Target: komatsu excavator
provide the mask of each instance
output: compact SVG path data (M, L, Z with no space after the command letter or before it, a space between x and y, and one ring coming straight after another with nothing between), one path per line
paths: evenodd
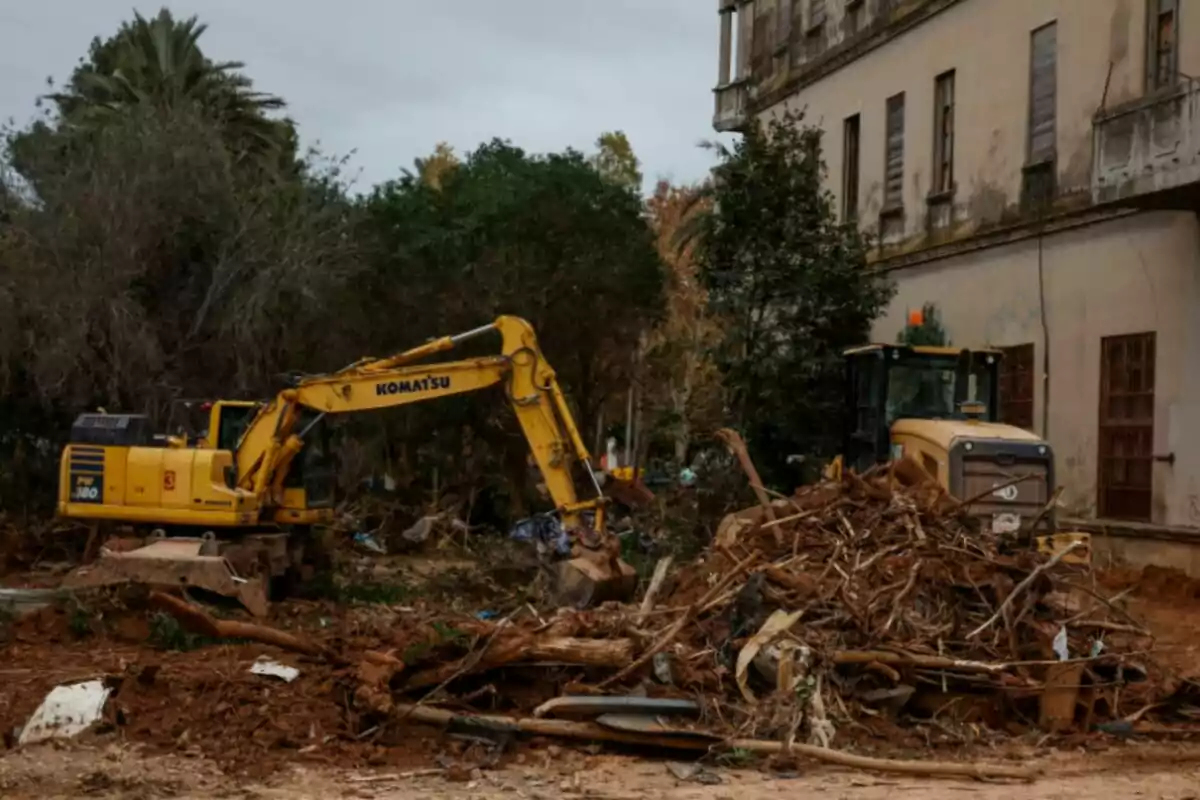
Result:
M235 598L254 614L265 614L271 579L304 577L305 547L311 545L311 529L334 521L333 470L329 465L322 423L326 416L403 406L502 385L557 509L555 514L572 542L571 557L551 565L554 592L559 603L580 606L633 595L636 572L619 557L619 544L605 527L605 498L554 372L542 354L532 327L523 319L503 315L487 326L432 341L388 358L361 360L333 373L299 378L267 403L221 400L211 404L207 431L197 438L152 435L147 416L128 414L81 414L61 457L58 515L90 524L95 542L102 528L118 527L149 535L149 543L126 552L103 547L100 558L75 570L64 583L79 587L124 582L191 587ZM501 355L421 365L416 362L493 331L501 334ZM587 497L579 499L572 470L578 464L587 479Z

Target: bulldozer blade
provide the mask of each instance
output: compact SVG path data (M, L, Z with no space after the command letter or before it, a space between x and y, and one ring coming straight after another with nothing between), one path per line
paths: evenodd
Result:
M245 578L238 576L227 559L220 556L201 554L205 543L201 538L179 538L158 540L128 552L116 552L105 549L95 563L77 568L64 578L62 588L77 589L126 584L140 584L165 588L196 588L236 600L254 616L266 616L268 608L266 587L261 577Z

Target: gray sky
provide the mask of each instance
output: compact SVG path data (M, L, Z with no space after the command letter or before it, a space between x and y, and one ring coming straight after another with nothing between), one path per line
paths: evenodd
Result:
M696 144L711 138L712 89L717 69L717 14L710 0L169 0L0 0L0 119L29 120L47 76L66 77L94 35L110 36L135 7L149 17L165 4L178 17L197 15L210 26L200 42L210 58L242 61L258 89L283 96L306 142L333 154L354 153L350 166L359 172L357 190L393 176L444 139L461 153L496 135L534 152L572 147L587 150L603 130L624 129L642 162L648 181L663 177L682 182L702 179L713 159Z

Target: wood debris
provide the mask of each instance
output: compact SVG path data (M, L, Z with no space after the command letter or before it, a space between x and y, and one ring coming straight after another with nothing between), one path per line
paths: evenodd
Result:
M359 729L370 730L408 720L438 723L463 716L508 730L690 748L720 746L813 757L863 768L905 771L911 768L842 753L863 738L889 741L893 731L926 729L926 741L970 741L1033 731L1089 731L1160 700L1166 690L1147 655L1154 643L1144 628L1089 583L1088 567L981 531L969 512L924 475L900 464L824 482L729 517L709 550L693 562L658 570L642 604L609 604L583 611L561 610L547 619L522 606L499 622L430 612L388 640L370 641L353 656L344 645L293 643L291 648L359 666L344 672ZM610 715L586 722L539 719L533 710L560 695L636 696L695 700L699 719ZM1028 771L960 765L941 774L1028 777Z

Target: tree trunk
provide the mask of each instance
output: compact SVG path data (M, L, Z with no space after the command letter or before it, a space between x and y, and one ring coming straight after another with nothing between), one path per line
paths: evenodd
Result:
M415 689L438 685L460 673L464 675L479 673L511 664L528 664L544 662L613 668L619 668L631 662L634 656L634 642L629 639L585 639L566 637L536 638L523 631L515 631L510 634L500 634L483 653L482 658L469 653L463 661L439 665L412 673L404 683L404 690Z

